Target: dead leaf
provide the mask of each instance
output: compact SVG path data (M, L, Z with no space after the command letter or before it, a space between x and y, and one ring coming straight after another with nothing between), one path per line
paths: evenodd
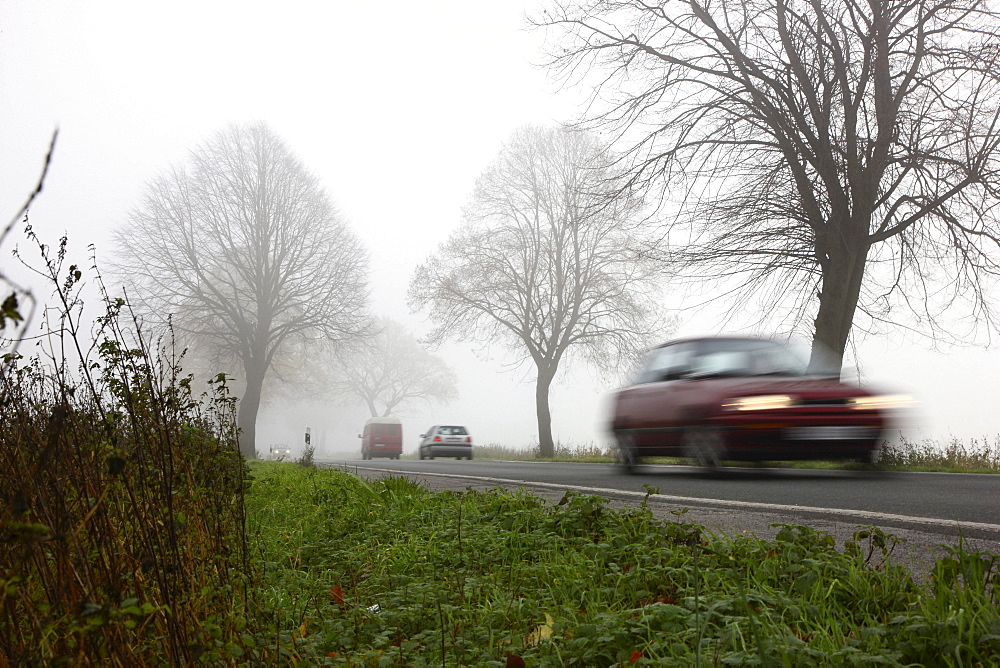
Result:
M525 642L527 644L536 644L545 639L550 638L552 634L552 630L551 626L554 622L553 618L547 613L545 615L546 622L537 627L526 637Z

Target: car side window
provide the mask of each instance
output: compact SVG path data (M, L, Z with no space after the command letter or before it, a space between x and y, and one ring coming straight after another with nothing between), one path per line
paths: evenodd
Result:
M744 351L722 350L720 351L711 351L698 357L692 370L694 375L748 375L752 360L750 354Z
M667 381L680 378L689 371L694 350L692 345L685 343L680 343L655 349L650 352L636 381L637 384Z

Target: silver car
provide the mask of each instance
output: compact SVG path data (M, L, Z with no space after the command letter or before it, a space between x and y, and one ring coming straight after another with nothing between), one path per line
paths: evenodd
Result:
M291 459L291 448L287 445L281 444L279 445L271 445L269 451L269 459L272 461L286 461Z
M419 455L420 459L433 459L437 457L452 457L471 460L473 456L472 447L472 439L466 427L454 425L434 425L425 433L420 435Z

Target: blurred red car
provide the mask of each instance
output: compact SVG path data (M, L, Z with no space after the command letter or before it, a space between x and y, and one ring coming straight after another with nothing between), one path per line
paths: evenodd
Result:
M613 401L612 429L617 441L623 465L630 471L646 456L679 456L691 458L705 467L714 467L726 460L756 461L803 459L825 459L875 461L880 450L889 412L906 399L897 395L879 395L832 377L806 374L804 363L784 344L769 339L738 337L677 339L649 351L633 384L618 391Z

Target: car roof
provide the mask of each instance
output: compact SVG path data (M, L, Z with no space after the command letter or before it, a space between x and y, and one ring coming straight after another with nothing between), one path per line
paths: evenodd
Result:
M775 342L775 340L767 337L743 335L719 335L715 336L698 336L682 337L670 340L653 347L660 348L681 343L685 343L707 341L748 341Z

